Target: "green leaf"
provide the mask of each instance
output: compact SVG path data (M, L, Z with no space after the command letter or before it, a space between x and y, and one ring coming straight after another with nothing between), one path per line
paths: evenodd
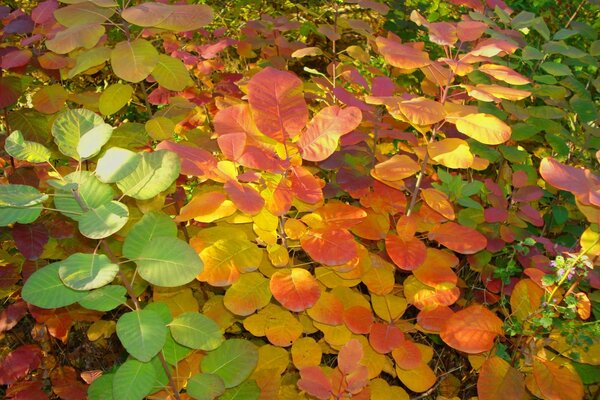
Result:
M215 349L220 346L224 339L221 331L218 325L211 319L202 314L195 312L185 312L173 319L168 325L174 339L179 343L190 348L210 351Z
M0 207L28 207L40 204L48 198L48 196L39 192L36 188L27 185L13 184L9 184L7 185L0 185Z
M203 264L196 252L186 242L174 237L158 237L151 240L134 260L138 267L139 275L148 282L155 285L167 287L174 287L184 285L194 280L203 270Z
M127 206L117 201L111 201L100 206L89 210L82 215L79 219L79 230L83 236L93 239L101 239L109 236L120 230L128 222L129 212Z
M106 116L111 115L117 112L129 102L134 91L133 86L127 84L116 83L109 86L100 96L98 105L101 113Z
M177 237L177 227L174 221L166 214L159 212L151 212L144 215L141 220L136 223L129 231L123 246L123 255L129 259L133 259L139 256L144 247L153 239L157 237Z
M37 219L40 215L42 210L42 206L30 206L32 207L20 208L16 208L0 207L0 226L7 226L16 222L23 224L27 224L31 223Z
M90 385L88 389L88 400L113 400L113 382L115 374L113 373L102 374L102 375L94 380Z
M150 363L144 362L140 362L136 360L129 360L120 366L114 376L113 383L113 389L112 393L114 399L125 400L141 400L152 391L156 378L156 372L154 366Z
M165 150L160 150L152 153L143 153L141 161L133 172L123 179L117 182L117 185L124 194L139 200L147 200L157 195L168 188L175 180L179 176L180 166L180 162L179 157L176 153Z
M158 62L159 58L159 54L155 47L148 41L141 39L137 39L131 42L125 41L117 43L111 53L111 64L115 75L120 78L126 81L136 83L146 79L153 70Z
M558 156L563 157L567 156L569 154L570 150L566 140L562 137L548 132L545 136L546 142L551 146L553 150Z
M182 91L187 87L193 85L193 83L190 77L187 69L181 60L178 59L165 54L160 54L156 66L152 72L152 75L161 86L169 90L176 91Z
M110 57L111 48L103 47L96 47L89 50L81 52L77 55L75 64L73 68L69 70L67 74L67 78L71 79L80 74L92 68L97 67L101 65L107 61Z
M568 221L568 211L565 207L561 206L558 206L554 205L553 207L552 205L552 215L553 219L556 224L561 225Z
M565 76L570 75L572 74L570 68L566 65L555 62L545 62L541 64L541 68L548 73L554 76Z
M77 302L84 298L88 293L74 290L64 285L59 275L59 263L52 263L38 270L31 275L23 287L21 295L25 301L38 307L49 309L63 307Z
M251 380L252 381L247 381L238 386L228 389L225 392L218 400L258 400L261 392L259 387L255 381Z
M75 109L60 113L54 122L51 129L53 137L61 152L65 155L78 160L90 158L97 154L105 143L109 140L112 133L113 127L104 123L103 119L92 111L85 109Z
M124 347L132 356L141 361L145 362L149 361L161 350L165 343L168 330L164 322L159 314L150 310L136 310L122 315L117 322L116 327L116 333Z
M162 352L166 361L170 364L174 366L180 361L186 357L192 352L191 348L184 346L176 342L170 332L169 334L168 332L165 344L163 347Z
M119 285L108 285L90 292L78 303L85 308L98 311L109 311L125 303L126 288Z
M163 302L159 301L154 301L146 306L143 310L150 310L155 312L160 315L161 318L166 325L172 321L173 319L171 312L167 304Z
M173 137L175 130L176 125L171 119L161 116L153 118L146 122L145 127L146 130L151 137L156 140L164 140Z
M221 395L225 392L225 388L223 380L217 375L204 373L200 373L193 376L188 380L187 387L187 394L197 400L211 400Z
M5 149L8 154L17 159L27 161L33 163L40 163L48 161L51 155L51 151L41 144L34 142L25 140L21 132L17 130L7 137L5 143Z
M581 122L586 123L594 121L598 116L598 110L594 102L590 99L582 97L576 94L577 95L572 96L569 102L574 111L577 112L579 118Z
M114 195L114 191L110 185L101 182L88 171L74 172L64 177L64 182L68 184L73 183L77 185L80 198L89 209L97 208L111 201ZM84 212L75 199L71 190L57 190L54 199L54 205L63 214L72 219L79 221Z
M97 177L101 182L108 183L114 183L124 178L135 170L142 157L139 153L136 153L129 150L117 147L110 147L98 161L95 173Z
M89 290L98 288L106 285L112 282L119 270L118 264L112 264L107 256L100 254L95 254L75 253L64 260L59 262L59 275L64 284L69 287L76 290Z
M203 372L216 374L223 379L226 388L230 388L238 385L246 379L252 372L257 365L258 357L258 351L255 345L246 340L240 339L231 339L226 341L217 349L209 353L202 359L201 368Z

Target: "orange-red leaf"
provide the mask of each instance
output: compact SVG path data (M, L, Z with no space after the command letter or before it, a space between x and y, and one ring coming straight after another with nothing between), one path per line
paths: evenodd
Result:
M361 111L356 107L350 107L342 109L338 106L330 106L319 111L308 124L305 131L301 134L300 139L297 143L303 159L310 161L320 161L324 160L334 153L337 147L339 138L355 129L360 123L362 119Z
M396 363L397 367L407 370L413 369L418 367L422 362L422 357L421 353L419 349L415 344L415 343L409 340L405 340L397 347L391 353Z
M263 208L265 204L265 200L261 197L260 193L248 184L241 184L235 180L231 180L226 182L223 187L229 197L240 211L250 215L254 215L260 212Z
M478 396L480 400L502 400L509 399L520 400L524 399L526 394L523 376L521 373L500 357L494 356L486 360L481 367L477 385Z
M582 400L584 397L584 390L583 385L579 376L572 366L568 363L560 363L559 365L560 360L554 361L539 359L537 357L533 359L533 378L541 395L545 399L576 400Z
M446 323L448 319L452 316L454 312L450 308L446 306L439 306L431 310L421 310L417 316L417 322L422 328L432 332L439 332L443 327Z
M480 66L479 66L478 70L497 79L513 85L524 85L532 82L527 78L510 68L506 66L494 64L485 64Z
M310 204L314 204L323 200L323 195L321 181L313 175L305 168L301 166L293 166L290 171L289 179L290 179L292 190L298 199Z
M474 354L485 352L490 350L493 346L495 338L503 333L502 326L502 320L482 305L473 305L454 314L450 317L440 333L441 339L447 344L453 348L467 353Z
M330 325L338 325L343 323L343 317L344 307L341 301L336 296L329 292L323 292L315 304L311 307L307 309L307 314L315 321Z
M248 84L248 99L254 121L259 130L264 134L282 143L289 138L297 135L306 125L308 118L308 109L304 98L302 81L293 73L285 71L281 71L271 67L267 67L252 77Z
M363 356L363 349L361 344L357 339L353 339L341 348L338 357L338 367L342 373L347 374L351 373L358 367L361 360Z
M409 69L420 68L429 65L431 62L427 53L421 50L419 50L409 45L402 44L397 40L390 39L382 37L377 37L376 43L380 53L384 56L385 60L392 66L404 69Z
M339 228L349 228L360 223L365 219L367 215L366 211L362 210L361 208L342 203L329 202L313 212L319 215L327 226Z
M471 228L452 222L448 222L436 226L429 232L428 236L429 240L434 240L448 248L462 254L472 254L480 251L486 248L488 239L479 232Z
M343 316L344 322L350 331L356 334L366 334L370 332L373 321L373 315L372 311L368 308L359 305L350 307L344 311Z
M455 219L455 215L453 207L448 198L446 194L436 189L431 188L421 189L421 196L423 199L432 209L448 219L451 220Z
M284 307L292 311L299 312L311 307L316 303L320 296L321 292L317 282L310 272L302 268L291 268L277 271L271 276L270 287L272 293L276 300L280 302Z
M426 257L426 247L424 243L415 237L404 239L402 239L396 235L388 234L385 241L386 249L387 253L398 268L409 271L418 268L424 261Z
M329 228L323 229L315 229L301 239L301 246L313 260L331 266L344 264L351 260L357 256L357 247L353 235L349 233L346 229Z
M374 350L383 354L388 353L400 345L405 340L403 332L399 328L394 325L385 323L376 323L372 325L369 336L369 342Z
M300 389L305 391L312 396L319 398L319 399L326 400L330 398L332 391L331 382L319 366L310 366L300 369L300 379L297 384Z
M439 102L422 97L418 97L408 100L402 101L397 104L398 108L406 118L410 122L417 125L431 125L444 119L446 113L443 105Z

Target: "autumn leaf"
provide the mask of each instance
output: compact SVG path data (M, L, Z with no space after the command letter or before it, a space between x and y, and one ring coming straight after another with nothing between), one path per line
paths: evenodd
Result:
M503 334L502 321L493 313L483 306L479 305L473 305L450 316L440 333L441 339L447 344L453 348L471 354L481 353L491 349L497 336Z

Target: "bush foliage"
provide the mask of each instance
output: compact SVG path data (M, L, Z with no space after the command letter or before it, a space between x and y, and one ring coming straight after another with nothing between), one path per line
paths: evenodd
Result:
M272 2L235 0L205 4L112 0L48 0L38 3L0 5L0 104L3 147L0 193L0 285L4 306L0 318L3 340L0 381L7 399L342 399L477 398L482 399L594 399L600 389L600 177L594 173L600 161L598 20L595 6L587 3L536 16L544 2L533 2L529 11L514 11L501 0L391 1L392 8L371 0Z

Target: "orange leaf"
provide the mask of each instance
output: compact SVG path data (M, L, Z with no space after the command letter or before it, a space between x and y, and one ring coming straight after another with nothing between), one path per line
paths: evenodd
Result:
M382 37L377 37L376 43L380 53L384 56L386 62L395 67L406 69L420 68L429 65L431 62L427 53L417 49L409 45L402 44L397 40L390 39Z
M300 369L300 379L297 384L300 389L305 391L312 396L316 397L323 400L326 400L330 398L332 391L331 382L319 366L311 366Z
M447 344L453 348L471 354L475 354L489 351L493 346L495 337L503 333L502 326L502 320L482 305L473 305L454 314L450 317L440 333L441 339Z
M510 299L511 308L512 312L518 320L522 322L540 306L545 291L541 288L533 281L530 279L521 279L514 287Z
M357 128L362 119L362 112L356 107L350 107L343 109L337 106L329 106L319 111L308 124L305 131L301 134L300 139L297 143L303 159L310 161L320 161L324 160L334 153L337 147L339 138Z
M265 204L265 200L261 197L260 193L248 184L241 184L234 180L230 180L225 183L223 187L226 192L237 208L242 212L251 215L255 215L261 211Z
M467 142L461 139L455 138L448 138L440 141L428 143L427 148L428 152L431 159L449 168L470 168L474 162L474 157Z
M399 328L394 325L385 323L376 323L372 325L369 336L369 342L374 350L382 354L388 353L397 347L401 345L404 340L404 334Z
M502 144L510 139L511 135L511 128L505 123L498 118L492 115L483 113L477 113L454 119L455 124L458 131L482 143L492 145Z
M408 271L416 269L424 262L426 255L426 247L424 243L418 239L414 237L404 240L396 235L388 234L385 241L386 251L387 253L398 268Z
M583 385L579 376L572 366L567 362L559 364L560 360L556 362L535 358L533 360L533 372L532 377L543 399L582 400L584 397L584 390ZM530 386L529 379L527 386Z
M415 343L409 340L405 340L401 345L394 349L391 354L395 361L397 367L407 370L413 369L418 367L423 361L421 353L419 349L415 344Z
M448 248L462 254L474 254L486 248L488 239L479 232L471 228L452 222L447 222L436 226L429 232L428 236L429 240L434 240Z
M458 260L454 255L444 251L432 248L427 248L427 255L424 262L417 269L413 270L413 275L420 281L426 285L433 287L441 284L445 284L449 283L453 285L457 285L458 278L452 268L458 264Z
M379 213L371 209L366 209L367 216L362 222L357 225L350 228L351 232L362 238L370 240L379 240L384 238L388 232L390 227L389 216L387 213Z
M417 323L424 329L428 331L435 332L439 332L446 323L448 319L452 316L454 312L450 308L446 306L440 306L430 310L421 310L417 316Z
M352 306L345 310L343 314L344 322L350 331L356 334L366 334L370 332L371 327L373 323L373 315L370 309L362 306Z
M291 188L298 199L310 204L314 204L323 200L323 195L321 181L313 175L305 168L301 166L293 166L290 171L290 176Z
M344 264L351 260L357 256L357 247L353 235L349 233L346 229L328 228L323 229L317 229L311 230L309 234L305 235L300 242L302 247L314 261L322 263L326 265L339 265Z
M295 74L285 71L281 71L271 67L267 67L252 77L248 83L248 100L256 126L264 134L282 143L289 138L297 135L306 125L308 118L308 110L303 93L303 83Z
M363 349L361 344L357 339L353 339L341 348L338 355L338 368L345 374L349 374L359 367L359 364L363 356Z
M271 293L269 289L269 282L263 275L257 272L252 272L241 274L240 278L228 288L223 299L225 307L236 315L247 316L264 307L268 304L271 299Z
M438 122L444 119L446 113L442 103L422 97L418 97L408 100L398 102L397 106L398 108L410 123L418 125L430 125Z
M524 85L532 82L527 78L510 68L506 66L494 64L486 64L479 66L478 70L497 79L513 85Z
M526 398L525 386L523 376L521 373L500 357L494 356L485 361L481 367L477 385L477 391L480 400L503 400L508 399L521 400Z
M311 307L316 303L320 296L321 292L317 282L310 272L302 268L293 268L276 271L271 277L270 288L272 293L276 300L280 302L284 307L292 311L299 312Z
M374 166L374 172L378 178L389 181L398 181L412 176L418 172L421 168L418 163L408 156L406 155L395 155L387 160Z
M453 207L448 198L446 194L438 190L431 188L421 189L421 196L426 203L434 210L446 218L450 220L455 219L455 215Z
M343 323L343 317L344 307L341 301L336 296L329 292L323 292L315 304L311 307L307 309L307 314L315 321L330 325L338 325Z
M365 219L367 215L366 211L362 210L361 208L349 205L343 203L329 202L313 212L320 216L321 216L326 226L338 228L349 228L360 223Z
M212 222L216 220L233 214L236 210L235 205L229 200L227 200L225 193L217 191L212 191L195 195L190 202L180 209L180 213L175 219L176 222L182 222L194 219L200 222Z

